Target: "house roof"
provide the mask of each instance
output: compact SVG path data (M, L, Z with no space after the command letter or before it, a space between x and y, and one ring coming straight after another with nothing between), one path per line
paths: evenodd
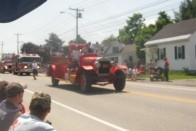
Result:
M125 54L133 52L135 52L136 49L135 44L127 44L127 46L126 44L121 52L121 54Z
M185 20L184 20L180 22L172 24L169 24L167 25L155 35L149 40L151 41L157 40L161 39L174 37L179 36L185 35L192 34L196 31L196 18L193 19Z

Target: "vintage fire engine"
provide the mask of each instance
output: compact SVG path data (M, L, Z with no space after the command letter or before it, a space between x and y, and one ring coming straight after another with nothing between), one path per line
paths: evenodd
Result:
M117 65L115 62L103 57L99 57L97 53L86 53L81 55L78 64L74 64L75 62L71 56L72 53L74 49L77 46L82 50L88 46L85 44L72 44L74 43L68 45L68 53L66 57L54 57L53 60L50 65L48 71L48 75L52 76L51 77L52 84L53 86L57 86L60 80L61 81L70 82L75 85L79 86L82 92L87 92L91 88L93 84L95 85L99 85L103 86L109 84L113 84L116 91L121 91L124 89L125 85L125 74L122 69L126 66Z
M24 74L22 73L26 73L26 75L30 75L32 72L32 64L34 61L38 64L38 68L40 67L41 63L41 57L37 54L27 54L25 53L18 56L15 56L13 59L12 71L15 76L15 74L22 75Z
M10 59L6 59L8 60L4 60L0 62L0 72L4 73L7 72L12 73L12 60Z

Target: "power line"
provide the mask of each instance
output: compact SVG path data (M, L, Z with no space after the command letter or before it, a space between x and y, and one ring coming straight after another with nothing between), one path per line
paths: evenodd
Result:
M106 25L99 25L101 29L97 29L92 31L92 30L87 33L89 33L100 30L103 30L108 28L115 27L126 23L125 22L124 20L122 21L123 20L118 20L116 21L111 22L104 24ZM150 15L146 15L145 18L150 16L159 15L157 13L149 14L151 12L155 12L159 10L159 9L155 10L152 10L145 13L143 14L148 14ZM176 8L172 8L172 9L165 10L167 13L167 11L171 11L173 9L177 9L177 7ZM66 32L64 33L68 33L72 31L73 30L70 30ZM92 24L87 27L87 28L91 28L92 27L88 27L94 25ZM175 5L177 5L177 3L174 4L169 6L173 6L172 7ZM83 34L86 33L85 31ZM115 24L116 25L113 24L114 22ZM94 30L95 28L96 27L93 28ZM82 28L81 31L83 30ZM168 6L167 7L168 9ZM108 25L110 26L107 26Z
M119 14L108 17L95 21L92 23L88 23L85 25L84 25L81 27L79 28L84 28L84 27L100 23L110 20L118 18L131 13L138 11L143 10L147 8L151 8L150 7L164 3L168 1L171 1L169 0L161 0L163 1L153 2L151 3L141 7L139 7L135 9L130 10L125 12L119 13ZM64 32L62 33L60 34L62 34L66 33Z

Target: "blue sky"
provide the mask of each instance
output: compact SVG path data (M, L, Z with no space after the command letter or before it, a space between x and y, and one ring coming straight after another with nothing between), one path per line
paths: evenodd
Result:
M145 24L153 23L157 18L157 14L161 11L166 11L173 18L173 10L178 11L179 4L184 0L49 0L33 11L26 15L13 22L7 23L0 23L0 42L3 43L3 53L17 53L17 38L15 34L19 34L20 47L24 42L32 42L35 44L40 45L45 44L45 39L48 39L50 33L54 33L58 35L60 39L62 39L66 43L75 38L76 34L76 21L75 16L76 12L68 8L79 8L85 11L81 11L83 17L79 21L79 33L87 42L91 41L92 43L99 42L108 37L112 34L116 36L118 35L118 30L126 25L126 20L135 13L139 13L143 14L144 18L146 19ZM0 51L2 54L2 45ZM62 11L66 13L61 14Z

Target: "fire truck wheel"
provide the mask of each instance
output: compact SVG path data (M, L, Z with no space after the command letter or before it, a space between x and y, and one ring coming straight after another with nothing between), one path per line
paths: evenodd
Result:
M79 82L79 86L82 92L86 92L90 90L88 89L90 89L92 84L91 79L90 73L86 72L85 72L81 74Z
M115 90L119 92L123 90L125 86L126 80L126 78L124 72L120 70L118 70L117 72L116 70L114 81L113 83Z
M13 75L16 75L17 74L14 70L12 71Z
M55 79L54 76L51 76L52 85L54 86L58 86L59 80Z
M18 71L18 75L22 76L24 74L22 72Z

